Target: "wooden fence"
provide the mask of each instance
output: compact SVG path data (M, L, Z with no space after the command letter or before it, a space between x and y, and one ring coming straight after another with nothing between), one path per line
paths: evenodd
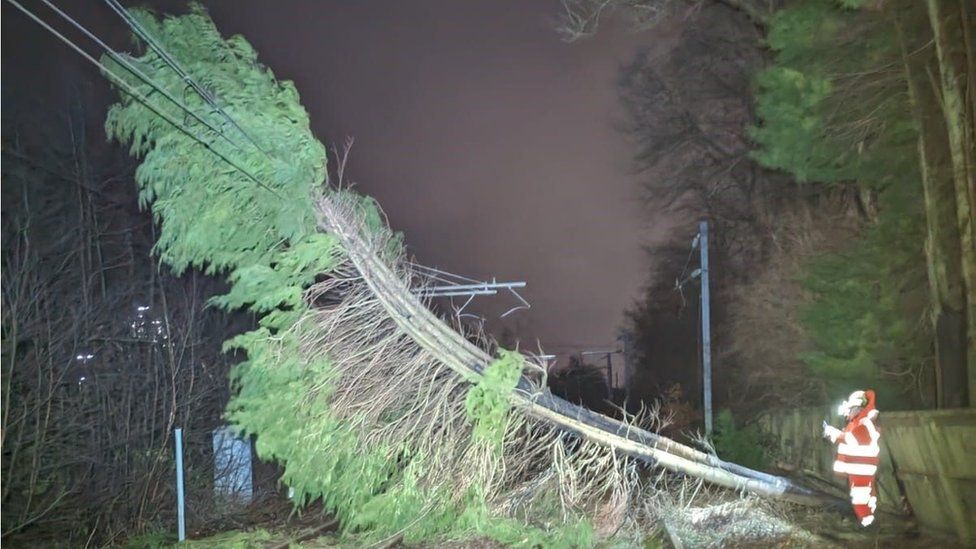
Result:
M881 443L882 449L878 478L879 506L881 511L902 513L902 496L907 499L921 528L930 533L952 536L964 542L976 542L976 408L931 411L881 412L878 423L882 431ZM765 415L759 419L759 427L770 436L777 452L777 460L785 467L805 471L846 489L845 481L832 473L834 447L822 438L822 420L840 427L844 420L835 415L833 408L803 408L784 413Z

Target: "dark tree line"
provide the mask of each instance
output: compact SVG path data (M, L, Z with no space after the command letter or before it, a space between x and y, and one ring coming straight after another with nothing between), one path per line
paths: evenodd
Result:
M17 117L5 117L3 130L2 243L2 401L2 518L4 543L65 543L72 546L107 543L144 531L171 530L175 513L173 429L181 426L186 433L190 527L220 511L211 503L211 430L220 425L223 408L229 396L228 370L233 358L220 353L221 341L250 322L206 307L206 300L221 288L214 280L192 270L177 276L162 270L151 255L156 229L148 213L138 210L131 162L107 142L99 120L78 101L49 110L36 105L18 105Z
M567 366L550 374L548 378L548 386L553 393L575 404L579 404L597 412L612 416L616 415L615 407L612 402L605 369L586 362L578 354L570 357Z
M635 333L641 369L632 376L638 384L636 389L650 397L679 382L694 401L700 386L699 281L688 277L699 264L698 252L691 249L691 239L697 232L697 219L706 219L711 226L712 301L716 351L729 341L726 327L729 285L748 277L763 259L767 238L762 222L772 188L785 182L759 168L748 156L751 146L745 131L753 118L751 81L763 61L758 32L743 15L719 6L709 6L683 24L683 30L674 48L663 59L641 54L623 70L619 86L628 118L627 131L637 148L635 160L650 211L665 209L680 212L687 221L675 228L671 241L649 250L654 265L645 294L630 312L631 328ZM716 361L716 373L728 367L728 361Z
M691 218L706 218L713 228L713 321L718 399L743 409L821 402L855 387L879 388L884 408L971 406L976 379L974 325L976 254L973 232L976 198L973 98L976 24L971 3L957 0L898 1L824 0L684 2L680 0L567 1L562 30L570 39L587 35L611 12L627 14L641 27L666 21L684 26L677 46L663 59L641 56L622 73L621 91L652 211L668 208L685 212L690 220L674 241L651 251L655 265L644 299L630 312L644 370L659 381L693 379L687 369L668 365L669 329L682 324L673 314L673 264L680 262L682 240L695 233Z
M826 387L808 376L799 356L806 347L795 309L804 295L786 272L813 243L824 243L815 226L832 226L832 238L850 234L872 209L872 195L844 186L829 190L800 185L783 173L764 168L752 157L755 145L749 131L755 124L756 76L769 61L756 15L721 2L700 4L700 10L678 13L682 31L673 50L658 59L642 53L620 73L620 95L628 116L625 128L636 146L635 162L650 213L665 210L681 213L686 222L675 228L671 240L648 250L653 265L644 294L629 313L629 328L636 336L639 368L632 375L637 392L651 399L678 382L693 403L700 401L699 282L687 277L699 264L698 251L688 256L699 218L710 222L711 290L715 397L720 405L732 405L744 410L823 399Z

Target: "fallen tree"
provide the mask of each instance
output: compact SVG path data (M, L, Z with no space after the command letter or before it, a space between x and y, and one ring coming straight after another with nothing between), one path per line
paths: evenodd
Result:
M546 389L534 385L523 376L512 392L512 404L532 417L552 424L567 432L574 433L624 454L729 488L806 504L823 504L833 499L801 487L784 478L763 473L723 461L713 454L709 454L639 428L632 424L604 416L559 398ZM351 208L337 205L334 198L324 196L318 199L319 228L338 237L356 270L383 306L385 314L390 316L402 331L437 360L473 383L478 383L484 368L494 360L482 349L472 343L434 314L428 306L419 299L408 281L416 277L415 273L406 273L405 266L391 267L370 250L383 249L383 244L369 243L368 231L357 220Z
M187 15L162 19L137 10L125 17L148 48L140 58L111 54L104 60L106 73L124 92L105 123L108 133L144 159L136 174L142 202L150 206L162 227L156 251L177 272L191 265L230 273L231 291L213 302L227 308L246 307L261 316L260 327L226 343L246 351L248 359L231 374L236 391L226 415L244 433L255 435L259 455L284 465L283 481L293 487L300 504L320 497L341 522L343 531L416 540L487 536L506 543L590 545L596 538L636 531L630 511L655 484L640 475L640 463L698 478L726 488L799 503L825 506L838 501L784 479L722 461L718 457L638 428L634 421L612 420L554 396L532 373L542 368L523 355L505 350L493 357L439 318L413 290L427 282L411 269L402 246L373 202L342 187L341 163L333 186L327 185L325 148L313 137L293 84L277 81L242 37L223 39L201 7Z

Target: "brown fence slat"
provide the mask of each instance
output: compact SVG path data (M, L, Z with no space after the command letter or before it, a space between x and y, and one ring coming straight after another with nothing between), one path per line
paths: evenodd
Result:
M946 534L953 534L963 541L976 541L976 409L954 409L931 411L896 412L883 415L883 424L888 446L898 467L898 473L920 524L928 529Z

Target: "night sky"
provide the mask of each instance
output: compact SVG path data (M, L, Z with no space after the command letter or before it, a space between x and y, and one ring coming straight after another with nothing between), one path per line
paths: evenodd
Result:
M615 84L619 70L642 47L665 53L676 26L636 35L622 29L604 28L594 40L573 44L562 43L552 27L560 6L555 0L397 2L206 2L217 25L226 34L243 33L279 78L294 80L311 115L314 131L328 146L352 135L356 140L349 170L360 191L377 198L420 262L467 276L527 281L524 295L533 305L506 320L532 351L537 337L549 352L577 346L603 347L612 344L626 307L637 297L652 261L641 247L667 237L672 220L665 214L652 215L640 202L637 178L631 172L632 147L618 129L622 121ZM29 89L33 97L62 94L50 84L67 78L89 88L107 87L92 67L5 3L3 7L4 108L10 108L12 97ZM72 2L58 4L120 49L128 44L123 25L101 2ZM516 304L512 299L480 297L474 310L490 318ZM25 4L51 22L54 15L36 2ZM152 3L162 11L178 10L182 3ZM496 321L489 325L497 336L502 326Z

